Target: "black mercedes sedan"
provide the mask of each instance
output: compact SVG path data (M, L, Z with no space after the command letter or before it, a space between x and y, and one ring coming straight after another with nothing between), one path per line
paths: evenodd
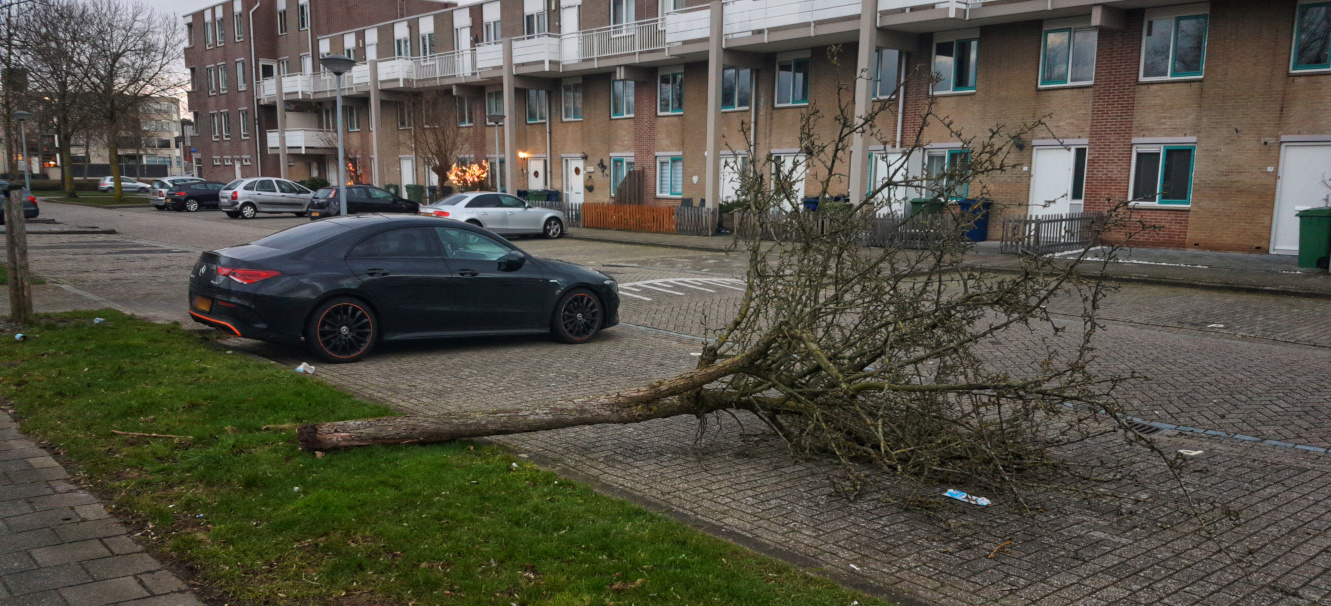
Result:
M192 319L231 335L285 344L305 344L314 355L331 362L352 362L367 356L379 341L451 337L550 333L563 343L586 343L600 330L618 324L618 284L607 275L569 263L532 257L500 237L480 227L448 219L403 215L359 215L326 219L282 231L249 244L203 253L191 274L188 305Z

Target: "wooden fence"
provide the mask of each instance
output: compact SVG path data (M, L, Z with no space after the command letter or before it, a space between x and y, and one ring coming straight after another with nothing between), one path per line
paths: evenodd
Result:
M581 205L582 214L580 226L585 227L659 233L671 233L707 236L713 233L717 224L717 210L712 208L636 205L602 204L588 203Z
M1000 249L1001 253L1041 255L1080 249L1094 244L1103 228L1105 214L1097 212L1076 213L1010 217L1003 219Z

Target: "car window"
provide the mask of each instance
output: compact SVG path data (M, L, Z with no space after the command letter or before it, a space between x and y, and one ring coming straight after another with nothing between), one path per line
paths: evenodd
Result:
M499 196L495 194L485 194L476 197L467 204L467 208L496 208L501 206Z
M308 223L282 231L252 242L253 245L284 250L299 250L322 242L346 231L348 228L338 223L327 221L317 221Z
M281 193L293 194L300 193L295 184L287 181L278 180L276 183Z
M390 203L393 201L394 197L390 192L376 188L365 188L370 199L379 202Z
M224 188L224 185L219 183L214 183L206 185L207 188L213 191L219 191Z
M464 194L454 194L432 204L434 206L454 206L468 199L468 196Z
M168 183L164 181L158 180L153 182L152 187L159 189L164 189L168 188Z
M303 194L307 194L311 193L311 190L297 183L291 183L296 189L296 193Z
M205 191L210 190L213 186L205 184L192 184L186 186L188 189L198 191Z
M509 208L516 208L521 209L526 207L526 203L520 199L510 195L501 195L499 196L502 206Z
M348 258L415 258L436 256L434 248L430 242L432 234L424 227L397 229L377 234L357 244L348 254Z
M227 183L224 187L224 189L233 189L237 187L241 184L242 180L238 179Z
M260 180L256 188L258 192L276 192L276 188L273 181L264 179L266 180Z
M486 235L468 230L446 227L435 227L437 235L447 257L453 259L482 260L497 260L510 252L511 248Z
M316 192L314 196L315 199L325 199L332 198L335 194L337 190L333 188L322 188Z

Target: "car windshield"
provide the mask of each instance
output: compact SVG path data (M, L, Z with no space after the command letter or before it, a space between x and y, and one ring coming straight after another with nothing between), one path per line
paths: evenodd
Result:
M432 206L454 206L467 199L469 196L462 194L455 194L444 199L433 203Z
M332 198L335 194L337 190L331 187L329 188L322 188L317 191L314 195L314 199L319 199Z
M347 228L337 223L326 221L320 221L305 224L282 231L253 242L254 245L283 250L296 250L315 245L347 230Z
M222 189L233 189L240 184L244 180L240 179L231 181L225 185Z

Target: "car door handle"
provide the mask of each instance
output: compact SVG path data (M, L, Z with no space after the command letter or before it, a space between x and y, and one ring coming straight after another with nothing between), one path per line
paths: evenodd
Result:
M458 275L464 277L475 277L479 275L478 271L467 269L463 269L458 271Z
M369 269L365 271L367 275L373 277L385 277L390 275L389 271L382 269Z

